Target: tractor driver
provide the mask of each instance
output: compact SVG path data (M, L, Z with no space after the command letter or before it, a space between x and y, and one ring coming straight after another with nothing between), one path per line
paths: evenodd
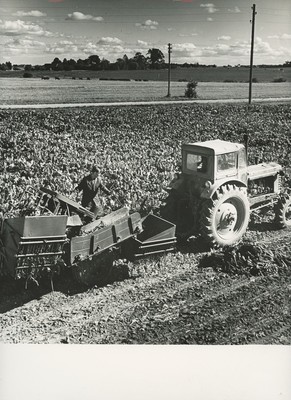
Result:
M98 194L99 188L108 195L110 195L110 192L105 186L102 182L99 169L95 166L93 166L89 175L87 175L83 178L75 189L80 192L82 190L82 197L81 204L82 206L90 209L94 213L95 217L103 215L103 208L100 201Z

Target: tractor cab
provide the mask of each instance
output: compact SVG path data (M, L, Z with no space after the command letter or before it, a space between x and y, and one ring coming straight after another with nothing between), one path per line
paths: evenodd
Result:
M246 168L247 170L246 151L244 145L241 144L228 142L216 139L203 142L183 144L182 147L182 170L183 174L188 175L197 180L202 184L208 182L212 185L219 181L232 179L239 180L246 183L247 179Z

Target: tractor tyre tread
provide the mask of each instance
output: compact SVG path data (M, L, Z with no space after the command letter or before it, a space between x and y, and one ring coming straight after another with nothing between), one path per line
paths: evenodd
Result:
M240 241L247 229L250 215L250 208L246 188L231 184L227 184L220 187L214 194L211 199L205 200L202 204L200 216L200 235L213 247L222 247L232 245ZM226 203L229 200L235 204L235 205L238 216L238 221L235 226L233 234L229 234L225 237L219 233L218 228L215 223L215 218L220 206Z
M286 229L291 229L291 195L282 195L279 199L274 208L275 216L275 224L279 227L277 228Z

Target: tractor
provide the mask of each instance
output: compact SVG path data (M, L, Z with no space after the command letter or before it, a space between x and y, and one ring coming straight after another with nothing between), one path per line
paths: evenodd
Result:
M233 245L239 241L246 232L250 218L250 213L256 210L273 207L275 214L275 222L279 228L291 228L291 195L283 191L282 182L283 168L275 162L257 164L248 166L247 159L248 137L244 134L244 144L225 141L219 139L202 142L182 144L182 172L175 176L168 189L169 194L161 208L160 212L162 217L176 224L178 239L200 236L213 247L221 247Z

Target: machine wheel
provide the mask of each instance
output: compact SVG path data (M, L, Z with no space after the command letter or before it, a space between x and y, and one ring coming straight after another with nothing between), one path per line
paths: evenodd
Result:
M79 262L75 265L72 266L72 273L75 280L79 283L88 287L96 285L101 286L106 284L111 273L113 263L116 258L114 251L107 251L99 255L93 256L90 260L89 258Z
M291 228L291 197L290 195L286 195L281 197L276 204L274 209L275 213L275 222L279 227L280 228Z
M226 246L231 245L239 241L246 231L248 225L250 214L250 208L245 188L234 186L236 185L224 185L218 189L212 198L203 202L200 217L200 232L203 237L214 246Z

